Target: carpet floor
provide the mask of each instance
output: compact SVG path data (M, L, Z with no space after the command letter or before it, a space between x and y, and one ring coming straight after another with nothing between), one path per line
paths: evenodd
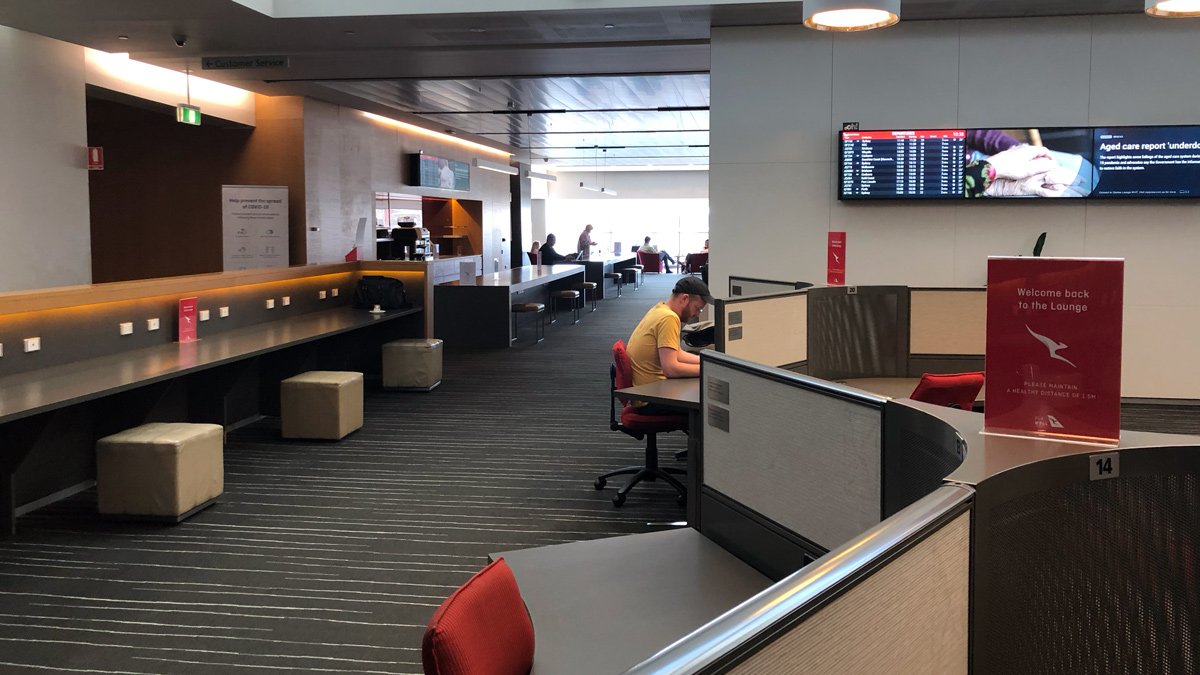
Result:
M640 461L641 445L632 438L609 430L608 391L612 341L625 338L648 307L667 296L676 275L649 275L643 288L603 302L575 326L563 321L548 327L545 342L486 352L445 351L443 384L431 393L396 393L367 389L365 427L338 443L281 441L278 419L268 418L229 434L225 452L225 492L218 504L175 526L105 520L96 515L93 491L21 517L16 538L0 542L0 672L155 673L294 672L420 673L420 641L425 623L444 597L486 563L487 553L663 529L685 517L668 486L653 483L637 487L619 510L609 501L620 481L596 492L591 481L601 472ZM659 440L663 462L687 446L684 434L668 434Z

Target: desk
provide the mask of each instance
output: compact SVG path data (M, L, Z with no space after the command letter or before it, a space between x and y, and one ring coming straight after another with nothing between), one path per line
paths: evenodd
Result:
M91 485L91 460L79 462L81 452L91 459L96 438L148 421L199 421L228 424L225 396L241 385L255 394L255 404L264 400L267 407L277 406L278 380L314 367L368 370L379 350L364 349L360 343L341 343L342 337L370 329L372 334L354 337L373 345L397 337L406 322L396 320L422 312L420 307L377 315L343 306L215 334L196 342L166 344L38 369L0 378L0 537L13 532L16 516L52 501L43 494L20 494L16 473L35 446L55 455L42 462L45 475L33 476L36 482L52 482L50 472L60 470L71 487L52 495L60 498ZM318 343L329 340L335 342L323 354L316 351Z
M700 392L700 378L677 378L663 380L618 390L615 394L623 401L631 399L677 407L686 410L688 417L688 466L687 485L688 491L686 511L688 524L695 528L699 528L699 496L703 473L701 448L703 431L701 419Z
M585 267L575 264L558 264L541 267L527 266L475 277L475 285L462 285L457 280L434 286L435 334L452 347L510 347L512 334L511 305L517 302L540 302L546 304L549 312L549 291L556 288L567 288L584 280Z

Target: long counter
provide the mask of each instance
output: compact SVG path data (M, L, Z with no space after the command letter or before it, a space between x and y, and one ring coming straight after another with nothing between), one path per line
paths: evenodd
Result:
M549 312L550 291L565 288L584 281L585 267L577 264L552 265L520 267L476 277L473 285L464 285L457 280L437 285L434 289L435 333L450 347L506 347L511 344L512 332L511 307L513 303L536 302L546 304Z

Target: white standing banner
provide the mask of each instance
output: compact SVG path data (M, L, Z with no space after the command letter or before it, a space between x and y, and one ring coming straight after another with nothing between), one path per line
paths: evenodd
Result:
M249 186L227 185L222 187L223 267L225 271L272 267L289 267L288 188L284 186Z

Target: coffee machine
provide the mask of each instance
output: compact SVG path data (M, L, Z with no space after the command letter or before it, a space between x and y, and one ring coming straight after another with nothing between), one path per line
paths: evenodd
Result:
M428 230L421 227L401 227L392 231L393 247L393 254L397 259L418 260L431 260L433 251Z

